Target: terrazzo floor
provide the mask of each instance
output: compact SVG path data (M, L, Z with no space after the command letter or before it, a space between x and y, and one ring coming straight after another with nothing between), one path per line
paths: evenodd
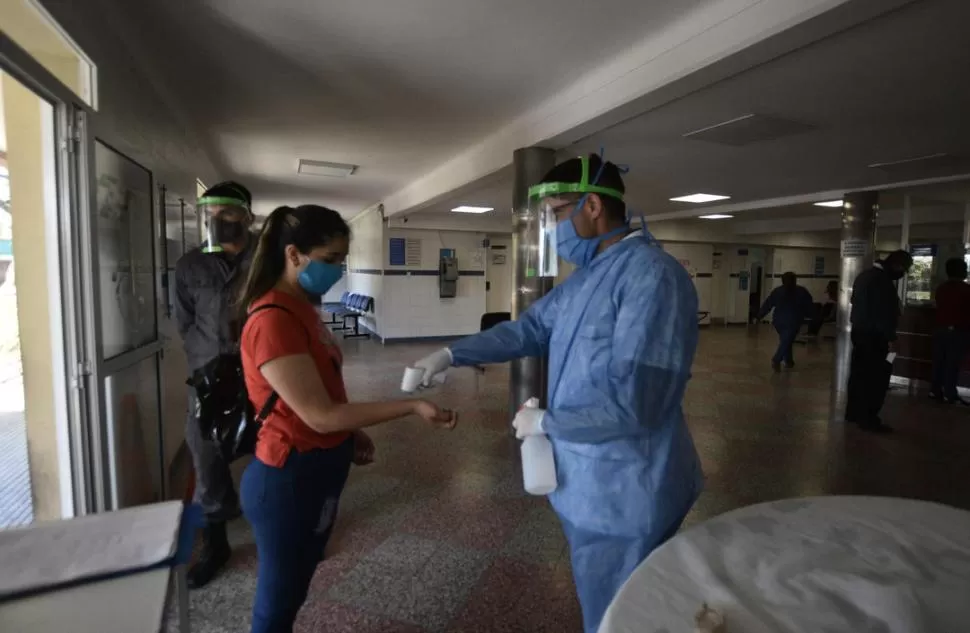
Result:
M519 631L568 633L582 630L564 539L548 503L522 493L517 444L509 434L506 368L493 366L483 376L468 370L451 372L448 382L430 395L442 405L460 411L459 427L453 432L434 431L416 421L397 422L372 430L379 451L375 465L354 469L342 500L337 526L327 559L320 565L295 630L302 632L466 633ZM892 391L883 418L898 429L892 436L869 435L830 418L831 343L796 348L796 368L775 376L768 365L776 340L770 328L704 329L684 406L706 472L706 489L686 520L686 527L734 508L772 499L829 494L876 494L927 499L970 509L970 409L947 408L900 389ZM230 525L234 552L229 568L207 587L190 595L193 633L247 632L255 583L255 548L244 519ZM435 349L436 345L346 341L345 377L352 400L397 398L402 366Z

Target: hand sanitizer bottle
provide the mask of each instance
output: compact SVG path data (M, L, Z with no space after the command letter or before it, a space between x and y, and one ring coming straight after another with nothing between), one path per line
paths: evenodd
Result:
M545 434L526 437L521 444L521 454L524 488L529 494L538 495L548 495L557 488L557 481L553 449L550 441ZM529 408L537 408L539 404L538 398L530 398L523 406Z

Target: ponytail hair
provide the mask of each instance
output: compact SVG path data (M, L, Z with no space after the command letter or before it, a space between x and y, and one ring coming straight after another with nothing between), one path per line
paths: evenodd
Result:
M275 209L267 219L259 236L257 245L250 264L247 276L237 300L238 322L243 322L251 304L272 289L285 271L285 250L288 245L294 245L300 253L307 254L314 248L327 245L332 239L350 237L350 229L339 213L326 207L315 205L302 205L295 208L284 206Z

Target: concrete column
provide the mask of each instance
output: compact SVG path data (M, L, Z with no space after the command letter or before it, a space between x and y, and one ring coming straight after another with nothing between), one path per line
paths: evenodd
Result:
M850 302L853 282L860 273L872 264L875 250L875 232L878 209L878 192L872 191L845 194L842 215L840 293L838 301L836 355L833 382L833 389L837 395L836 406L841 410L848 381L851 346Z
M539 246L539 224L535 206L529 204L528 189L539 182L555 164L555 151L547 148L531 147L515 150L514 158L512 263L513 269L512 319L516 319L536 301L550 291L555 280L537 276L535 261ZM546 359L524 358L512 362L510 369L510 412L512 417L527 399L535 396L540 399L542 406L546 406Z

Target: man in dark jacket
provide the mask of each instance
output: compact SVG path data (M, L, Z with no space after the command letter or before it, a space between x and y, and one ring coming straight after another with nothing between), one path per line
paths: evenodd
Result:
M208 238L202 246L183 255L176 264L175 279L176 292L175 313L190 371L186 433L186 442L193 459L195 474L195 502L201 505L207 520L203 535L203 549L198 561L189 571L189 586L195 588L206 585L228 560L230 553L225 522L240 515L238 499L228 465L214 442L204 437L205 415L199 399L199 387L204 388L206 377L214 374L215 364L240 355L232 315L235 290L244 280L256 240L250 231L253 220L250 191L236 182L223 182L208 189L198 201L198 210L204 214Z
M879 416L890 381L892 367L886 358L894 345L900 310L896 281L903 277L912 265L912 258L908 252L899 250L892 253L885 259L859 275L853 286L851 303L852 349L845 420L858 424L864 430L884 433L891 432L892 428L882 422Z
M782 275L782 285L772 291L760 309L758 319L759 323L769 312L773 311L773 324L778 334L779 344L771 362L774 371L779 371L783 362L788 369L794 368L793 345L803 323L814 312L814 303L811 293L805 288L797 284L797 275L793 272L787 272Z

